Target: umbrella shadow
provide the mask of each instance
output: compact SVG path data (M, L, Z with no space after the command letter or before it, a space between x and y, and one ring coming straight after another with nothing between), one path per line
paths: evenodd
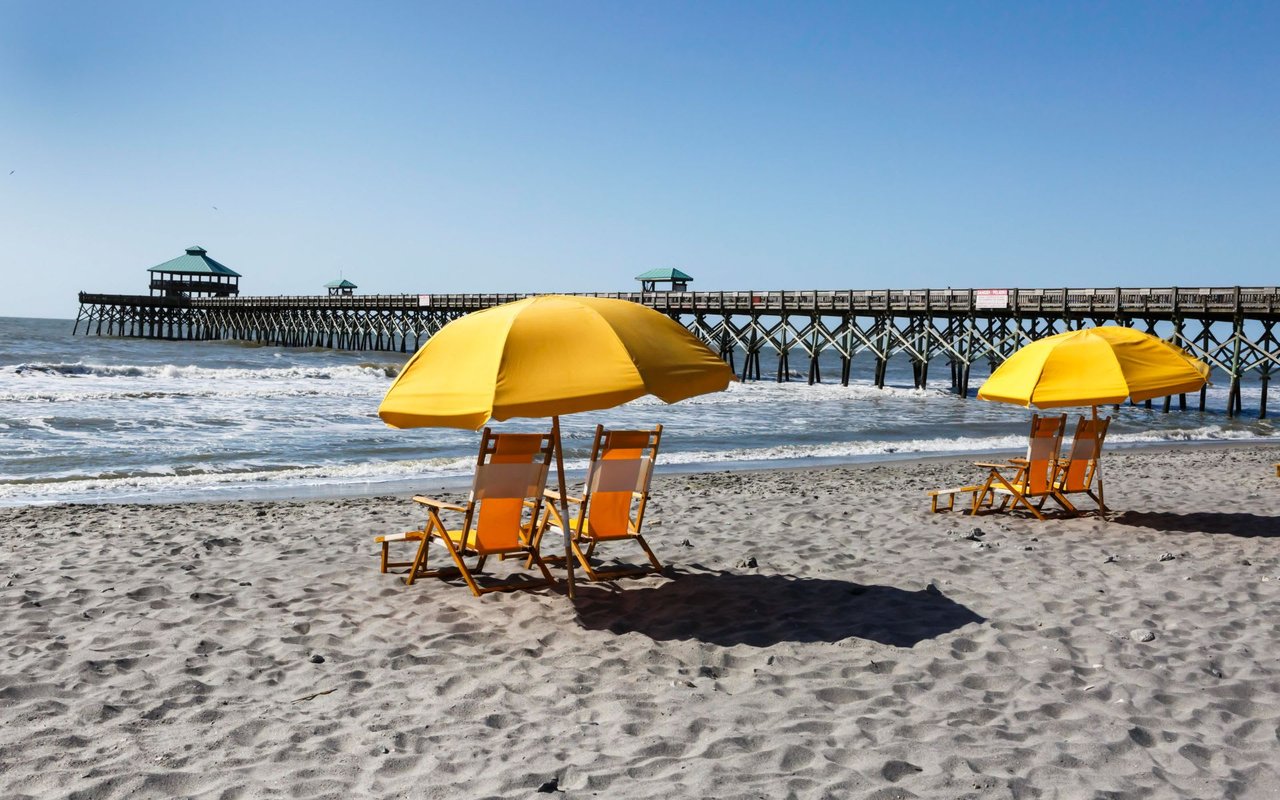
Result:
M1259 538L1280 537L1280 517L1266 516L1243 512L1197 512L1182 514L1167 512L1147 512L1125 511L1110 517L1110 522L1135 527L1142 527L1168 533L1194 532L1231 535L1246 538Z
M640 633L656 641L694 640L726 647L741 644L762 648L781 643L837 642L854 637L893 646L910 648L918 643L986 619L947 597L934 587L913 591L882 585L863 585L847 581L761 574L718 572L667 572L673 579L654 587L613 589L606 585L579 585L576 602L579 624L588 630L605 630L615 634Z

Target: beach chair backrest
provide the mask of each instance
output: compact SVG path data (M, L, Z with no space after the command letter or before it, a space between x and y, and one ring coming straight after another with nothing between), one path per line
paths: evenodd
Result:
M1088 418L1080 416L1068 456L1068 462L1061 478L1061 489L1066 492L1077 492L1086 491L1091 486L1099 457L1109 424L1111 418Z
M647 492L661 434L661 425L653 430L629 430L605 431L602 426L598 426L585 496L589 528L593 535L609 537L622 535L639 529L643 505L636 510L637 518L632 519L633 499L644 499Z
M468 542L487 550L495 550L518 547L530 519L536 519L546 484L552 451L550 434L493 434L486 428L483 436L473 484L474 523L468 533ZM525 500L532 501L532 506L525 506Z
M1026 494L1043 494L1048 492L1052 486L1063 433L1067 416L1043 417L1034 414L1029 444L1025 480Z

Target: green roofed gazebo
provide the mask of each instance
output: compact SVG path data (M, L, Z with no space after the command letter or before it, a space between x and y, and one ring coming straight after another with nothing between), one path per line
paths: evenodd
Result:
M350 296L357 287L354 283L345 279L340 279L327 283L324 287L328 289L329 296Z
M150 288L152 296L177 297L199 295L222 297L238 295L238 282L240 274L209 257L205 249L197 245L186 249L185 254L148 270L151 275Z
M670 291L687 291L689 282L693 280L691 276L678 269L672 268L662 268L647 271L635 277L641 282L641 292ZM669 287L662 289L657 288L659 283L670 283Z

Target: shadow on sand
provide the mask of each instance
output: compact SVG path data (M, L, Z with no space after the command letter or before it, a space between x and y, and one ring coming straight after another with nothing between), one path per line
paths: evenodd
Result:
M849 638L859 638L899 647L910 647L975 622L986 620L933 588L911 591L890 586L862 585L845 581L773 575L676 571L668 573L673 579L654 587L579 584L576 603L579 621L584 628L618 634L636 632L659 641L690 639L726 647L741 644L762 647L783 643L837 642Z
M1110 518L1110 522L1136 527L1150 528L1162 532L1198 532L1214 534L1225 534L1248 538L1259 537L1280 537L1280 517L1265 516L1241 512L1196 512L1185 514L1162 512L1145 512L1125 511Z

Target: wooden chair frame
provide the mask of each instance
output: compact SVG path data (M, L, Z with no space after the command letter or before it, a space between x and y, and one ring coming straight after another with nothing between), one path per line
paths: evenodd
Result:
M608 430L598 424L594 438L590 463L582 496L566 495L566 500L577 508L577 514L571 514L570 539L572 552L590 580L597 581L640 575L661 571L663 567L641 533L653 469L660 445L662 426L658 425L652 430ZM628 480L622 463L634 460L640 462L632 481L625 530L604 533L592 529L590 522L593 496L622 493L617 480ZM643 550L649 561L649 565L606 570L597 569L590 561L600 542L634 539ZM562 531L564 523L557 503L560 499L558 491L549 490L545 493L552 502L546 503L538 538L548 529ZM638 452L634 459L612 459L612 453Z
M1039 520L1045 519L1042 510L1045 501L1051 498L1071 514L1077 510L1057 487L1061 442L1066 422L1066 414L1054 417L1033 416L1027 459L1012 459L1008 464L979 462L978 466L990 469L986 481L974 495L971 514L976 515L990 494L993 502L995 493L1005 495L999 507L1002 511L1011 503L1014 508L1021 504ZM1004 474L1012 471L1011 477Z
M403 580L410 585L419 577L451 577L456 569L476 597L491 592L542 588L556 583L536 547L547 477L553 457L553 440L550 434L495 434L487 427L482 435L472 490L466 503L458 505L423 496L415 496L412 500L427 508L427 520L422 530L376 538L382 545L381 568L384 573L390 567L410 567ZM475 579L490 555L507 556L514 554L526 557L528 566L537 566L544 580L507 582L482 586ZM388 562L388 543L392 541L419 541L419 546L413 562ZM429 546L433 538L441 541L453 562L455 568L429 569L427 561ZM449 529L440 515L445 511L462 514L462 528ZM504 501L497 513L485 514L485 501ZM500 536L485 536L489 527L501 528ZM476 557L475 566L467 566L466 557ZM512 504L518 501L521 505L514 518Z
M1102 449L1111 418L1088 418L1081 415L1078 420L1067 458L1059 458L1054 484L1058 492L1064 495L1084 493L1088 495L1098 507L1100 516L1108 512L1104 502L1104 485L1101 464ZM1096 495L1093 490L1096 483Z
M956 496L971 492L970 508L975 501L990 506L992 501L992 493L984 491L983 485L978 484L931 490L925 492L930 499L932 513L939 513L939 499L946 499L946 511L955 511Z

